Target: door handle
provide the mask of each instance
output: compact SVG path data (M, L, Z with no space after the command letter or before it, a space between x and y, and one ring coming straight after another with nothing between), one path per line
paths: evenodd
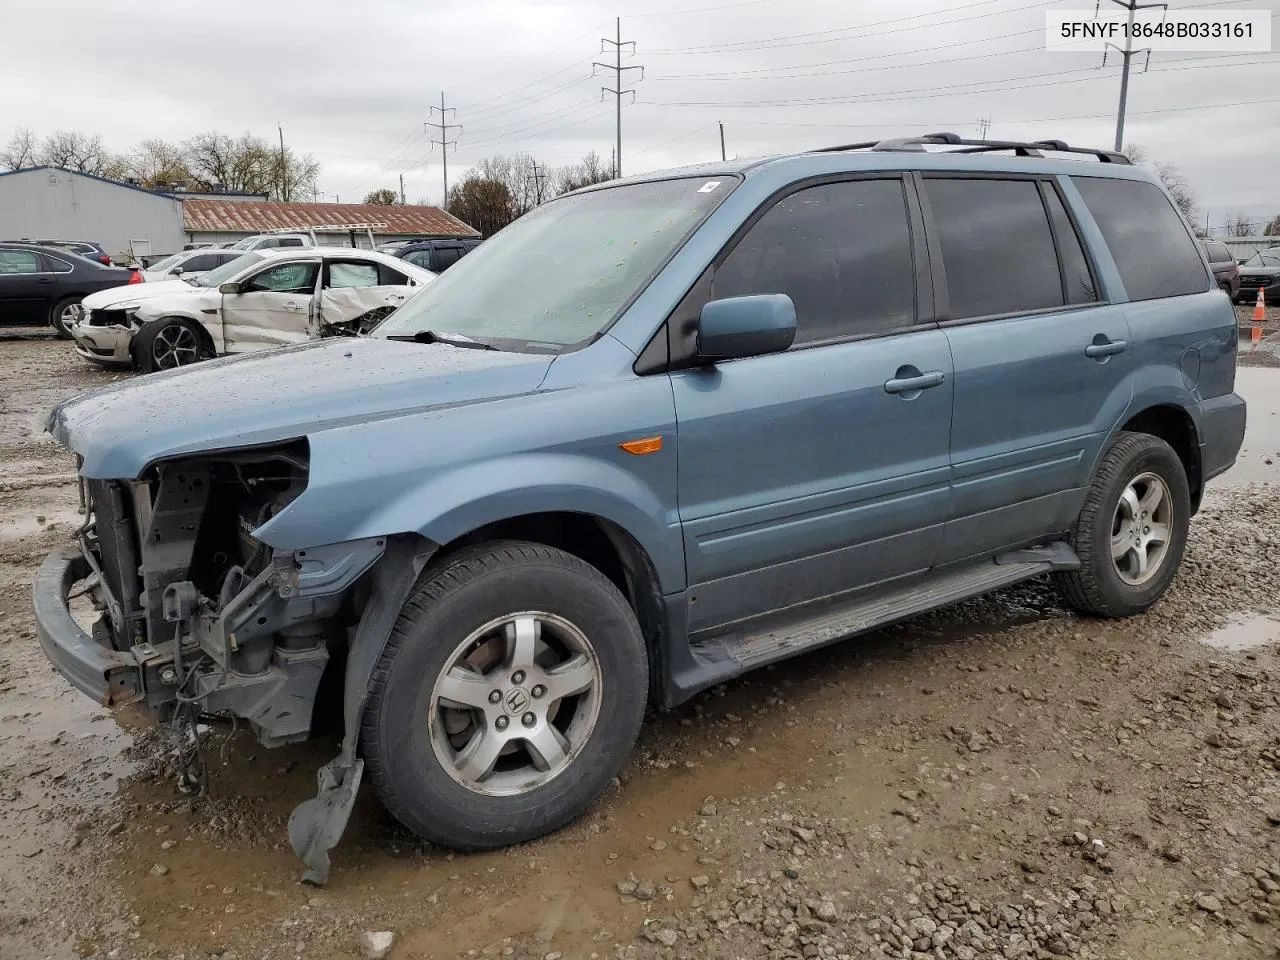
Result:
M303 310L303 305L291 301L284 304L285 308L291 310Z
M39 278L37 281L38 284L44 285L51 284L54 282L52 278Z
M1126 340L1111 340L1100 334L1094 338L1094 342L1085 348L1085 355L1090 358L1102 360L1125 351L1128 345Z
M887 393L894 394L914 393L941 385L944 381L944 374L940 371L929 372L891 378L884 383L884 388Z

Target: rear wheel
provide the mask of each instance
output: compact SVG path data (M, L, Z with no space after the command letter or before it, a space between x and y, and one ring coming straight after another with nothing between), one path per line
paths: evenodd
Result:
M537 544L508 542L466 549L441 564L404 607L372 678L370 700L363 717L361 747L376 789L388 809L411 830L431 841L463 850L487 849L527 841L563 826L583 812L605 788L624 762L640 729L647 697L647 655L639 626L627 601L599 571L570 554Z
M132 346L136 365L144 374L195 363L208 357L208 352L205 346L202 333L194 322L185 318L173 317L151 321L143 325L134 338Z
M63 299L54 304L50 312L49 322L60 339L71 339L70 325L80 320L84 311L80 296L72 296Z
M1162 439L1144 433L1121 433L1103 459L1093 480L1070 540L1081 561L1081 570L1056 575L1058 583L1066 602L1081 612L1110 617L1122 617L1144 612L1160 598L1174 580L1186 544L1190 518L1190 493L1184 466L1172 448Z

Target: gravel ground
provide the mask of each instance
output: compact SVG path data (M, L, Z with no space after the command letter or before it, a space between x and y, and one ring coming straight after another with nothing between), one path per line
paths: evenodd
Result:
M766 669L649 719L631 763L609 794L581 821L547 839L503 852L467 857L424 846L397 826L367 790L358 804L327 888L303 887L283 830L290 809L313 791L315 768L337 750L329 740L267 752L240 731L216 727L205 738L212 769L210 795L193 799L175 790L162 732L98 709L51 673L37 647L28 610L30 579L44 554L67 536L76 520L71 459L39 434L38 413L56 399L117 376L86 368L58 341L0 342L0 833L0 958L80 957L251 960L349 958L388 949L397 958L881 958L1247 958L1280 955L1280 547L1278 373L1242 370L1240 390L1251 400L1251 430L1240 464L1208 494L1174 590L1147 616L1117 623L1078 618L1061 609L1048 583L1033 582Z

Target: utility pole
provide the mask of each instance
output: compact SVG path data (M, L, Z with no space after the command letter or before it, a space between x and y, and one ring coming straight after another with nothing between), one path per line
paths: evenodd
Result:
M616 179L618 175L616 147L611 147L611 158L610 169L612 173L612 177Z
M535 204L540 206L543 201L543 183L547 176L545 166L540 169L537 161L533 161L533 171L532 175L534 180L535 194Z
M403 172L399 175L400 189L400 202L402 206L406 204L404 180Z
M613 72L615 87L602 87L602 99L608 94L614 94L616 103L616 130L615 163L614 169L615 177L621 177L622 143L621 110L623 94L630 93L634 99L635 93L634 89L623 89L622 82L624 71L633 70L641 70L639 79L643 80L643 67L636 65L622 66L621 59L623 47L631 47L631 54L635 53L635 41L621 41L620 16L616 21L616 39L602 38L601 52L606 52L606 48L612 47L615 53L615 60L613 64L598 62L593 62L593 77L597 68Z
M440 139L430 141L432 150L438 143L442 151L444 200L441 205L441 209L447 210L448 204L447 153L450 146L456 147L457 141L448 139L448 130L456 130L461 132L463 126L456 124L447 124L448 114L453 113L456 117L456 108L445 108L445 94L441 92L441 104L439 108L433 106L430 108L432 115L438 109L440 113L441 119L437 124L427 120L424 126L438 130Z
M1132 36L1135 13L1139 10L1155 8L1168 9L1168 3L1140 3L1135 0L1110 0L1128 11L1128 28L1126 32L1125 46L1122 48L1108 42L1106 46L1119 52L1123 56L1123 61L1114 150L1118 152L1122 151L1125 116L1127 104L1131 59L1136 54L1145 52L1147 56L1143 73L1149 66L1151 49L1134 50L1132 46ZM1104 50L1103 64L1105 68L1108 51Z
M991 122L990 117L982 117L978 119L979 133L980 140L985 141Z
M287 194L287 177L286 158L282 127L278 122L278 126L280 145L280 197L283 202L287 202L289 198Z
M725 145L724 126L723 122L719 122L720 147L721 149L722 161L727 160Z

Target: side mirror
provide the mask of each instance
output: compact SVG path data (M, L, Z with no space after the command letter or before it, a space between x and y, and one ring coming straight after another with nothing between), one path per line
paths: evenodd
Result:
M172 269L172 275L176 277L177 276L181 276L184 272L184 267L179 266Z
M238 282L231 281L223 283L218 287L219 293L225 295L234 295L242 293L242 285Z
M702 307L697 330L697 360L707 363L756 356L785 351L793 344L796 331L796 313L793 301L784 293L727 298L708 302Z

